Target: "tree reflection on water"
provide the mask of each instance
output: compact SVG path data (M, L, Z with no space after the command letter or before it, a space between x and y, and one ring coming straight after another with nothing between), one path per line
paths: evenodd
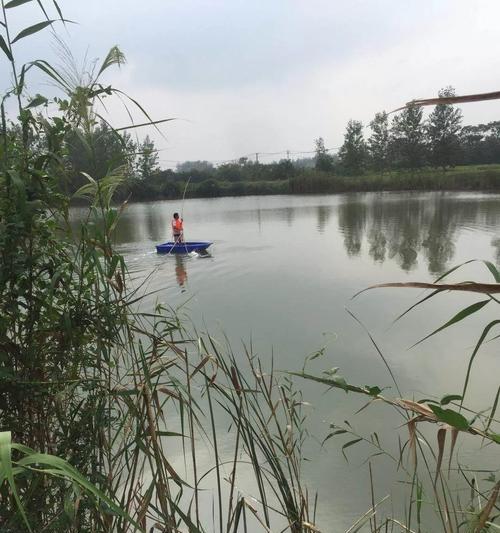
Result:
M352 256L361 255L363 241L366 237L369 255L377 262L383 262L388 259L394 259L403 270L410 271L416 267L419 255L425 258L429 272L433 275L438 275L447 270L455 255L455 244L459 231L464 228L498 225L500 221L500 213L498 209L498 199L473 200L452 198L445 194L432 196L398 197L393 199L386 195L378 195L363 197L346 195L346 201L338 206L338 225L344 239L344 246L348 255ZM497 262L500 262L500 238L492 239L492 246L496 248Z

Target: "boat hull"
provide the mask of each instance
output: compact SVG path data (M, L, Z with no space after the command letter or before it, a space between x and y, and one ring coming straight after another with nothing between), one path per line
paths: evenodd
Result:
M156 249L158 253L171 254L186 254L191 252L202 251L206 250L213 242L202 241L197 242L185 242L179 243L169 242L157 245L156 244Z

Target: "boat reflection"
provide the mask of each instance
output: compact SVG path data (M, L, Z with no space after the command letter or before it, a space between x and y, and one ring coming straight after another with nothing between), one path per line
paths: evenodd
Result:
M186 267L188 257L181 254L175 254L175 274L177 282L179 286L183 292L187 291L185 286L187 282L188 277Z

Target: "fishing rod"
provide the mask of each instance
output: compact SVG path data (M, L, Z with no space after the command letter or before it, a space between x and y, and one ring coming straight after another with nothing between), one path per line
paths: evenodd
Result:
M185 185L182 198L181 209L181 223L183 220L183 213L185 200L185 196L191 179L191 175L187 181ZM174 244L170 250L169 251L167 255L170 255L178 243L181 242L181 238L184 236L183 231L177 238L174 242Z
M181 210L181 220L183 217L183 213L185 197L187 189L191 179L191 176L190 176L187 181L185 186L182 199Z

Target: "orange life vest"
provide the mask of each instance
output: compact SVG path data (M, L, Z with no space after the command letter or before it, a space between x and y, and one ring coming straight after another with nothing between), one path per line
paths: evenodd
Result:
M172 222L172 229L174 234L180 234L183 230L183 223L181 218L177 218L179 219L173 219Z

